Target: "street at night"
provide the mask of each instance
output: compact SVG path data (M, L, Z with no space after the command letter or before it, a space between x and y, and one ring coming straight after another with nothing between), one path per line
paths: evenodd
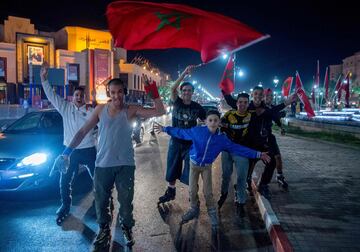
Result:
M360 169L360 58L359 35L360 15L355 3L350 1L250 1L168 0L42 1L3 0L0 9L0 252L111 252L124 251L205 252L209 251L282 252L347 252L360 251Z

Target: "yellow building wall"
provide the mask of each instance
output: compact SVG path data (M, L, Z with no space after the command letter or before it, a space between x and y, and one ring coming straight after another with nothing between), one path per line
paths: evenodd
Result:
M68 50L73 51L80 52L85 49L99 49L112 50L112 37L110 33L105 31L96 30L87 28L80 27L67 26L65 29L67 33L68 45Z

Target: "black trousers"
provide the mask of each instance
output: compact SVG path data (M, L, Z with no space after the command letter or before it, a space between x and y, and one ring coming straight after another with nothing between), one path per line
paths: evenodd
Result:
M72 189L72 185L75 177L78 173L79 165L86 165L89 174L92 180L93 179L95 167L96 153L96 147L90 147L92 148L76 149L74 150L70 157L70 165L68 169L67 173L61 173L60 180L60 189L61 201L64 208L70 208L72 200L72 195L71 197Z

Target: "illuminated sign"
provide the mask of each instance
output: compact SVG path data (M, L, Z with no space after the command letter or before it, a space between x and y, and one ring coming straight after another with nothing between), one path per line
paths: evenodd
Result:
M85 49L102 49L111 50L112 46L112 37L110 33L105 31L102 31L91 29L79 27L64 27L68 35L68 50L77 51L79 52Z

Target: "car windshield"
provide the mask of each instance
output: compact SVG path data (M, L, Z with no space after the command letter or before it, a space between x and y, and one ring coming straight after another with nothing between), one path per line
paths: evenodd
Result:
M58 134L62 134L63 128L62 123L62 119L60 114L56 112L48 112L44 113L38 112L28 114L16 121L8 127L5 131L7 133L39 133Z

